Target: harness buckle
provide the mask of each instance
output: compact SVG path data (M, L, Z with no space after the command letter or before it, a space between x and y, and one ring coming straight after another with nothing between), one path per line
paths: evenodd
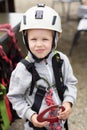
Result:
M45 92L46 94L46 88L40 85L37 86L38 91L37 89L37 95L43 96L44 94Z

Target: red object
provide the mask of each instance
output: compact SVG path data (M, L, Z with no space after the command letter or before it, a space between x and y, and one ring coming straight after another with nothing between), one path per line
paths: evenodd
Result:
M52 91L54 91L51 87L48 92L47 90L47 92L45 96L45 100L48 106L50 106L45 112L48 112L49 111L47 120L46 117L45 119L43 115L41 119L39 116L39 120L43 121L47 121L50 122L49 127L48 125L49 129L50 130L62 130L61 121L58 117L59 113L58 113L61 108L63 112L65 109L63 106L59 106L55 104L57 103L55 101L56 95L54 99L53 97L55 93ZM42 116L43 114L44 112L42 112Z
M54 105L55 104L52 98L53 94L53 90L51 88L46 94L45 99L48 106Z
M12 61L13 69L15 68L17 64L23 57L23 55L20 48L18 44L18 42L16 38L15 33L11 25L7 23L5 24L0 24L0 31L4 32L8 32L7 33L10 38L9 42L7 44L9 48L8 55L7 53L8 58Z
M44 115L51 110L62 109L63 112L65 109L63 106L53 105L49 107L43 111L37 116L37 120L40 122L42 122L47 121L51 123L58 122L59 120L58 116L54 117L54 116L49 118L45 118Z
M0 83L4 85L6 88L6 94L8 91L9 84L11 73L14 69L19 61L23 58L23 55L17 41L14 30L13 29L10 24L6 23L7 24L0 24L0 31L5 32L6 32L9 38L6 43L8 47L7 51L8 49L8 51L5 52L4 48L0 45ZM5 102L6 108L8 115L10 123L12 122L16 116L16 112L15 114L15 117L14 116L14 112L15 112L12 108L10 103L6 95L5 98Z

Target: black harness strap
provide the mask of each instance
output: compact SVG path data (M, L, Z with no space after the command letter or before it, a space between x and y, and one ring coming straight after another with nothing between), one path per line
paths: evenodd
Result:
M29 63L26 59L22 59L21 61L25 66L28 71L32 74L32 81L31 85L30 94L28 95L32 95L33 90L36 82L37 81L40 79L41 79L35 68L35 67L34 63Z
M41 104L46 92L46 88L40 85L39 87L38 85L37 93L36 91L34 103L32 107L32 109L36 111L38 114Z
M62 69L63 60L61 59L59 54L57 53L53 56L52 61L52 65L55 79L57 91L61 101L63 101L63 95L65 91L66 87L63 82L62 72L61 67Z
M33 78L32 79L31 87L30 92L30 94L31 96L36 82L37 80L41 79L35 68L34 63L29 63L27 60L23 59L20 61L25 65L27 70L31 73ZM35 96L34 103L32 106L32 110L36 111L38 114L41 104L46 92L46 88L40 85L41 86L38 86ZM33 127L34 130L48 130L44 127L42 128L34 127L34 126L31 122L29 122L29 126L32 127Z
M34 88L34 86L37 80L40 80L41 78L37 72L35 68L34 63L29 63L27 60L23 59L20 61L25 65L27 70L31 73L33 78L32 79L31 87L30 92L30 94L31 96ZM41 104L46 92L46 88L40 85L39 85L36 92L35 96L34 103L32 106L32 110L36 111L38 114Z
M45 87L41 86L38 86L38 87L37 91L35 95L34 104L32 106L32 110L34 110L38 113L43 99L45 95L46 91ZM32 126L34 130L47 130L47 129L43 127L43 128L34 127L34 125L30 122L29 121L29 125L31 128Z
M62 74L62 68L63 60L61 59L59 54L57 53L53 56L52 61L52 63L54 74L56 85L57 91L61 101L63 101L64 98L63 95L66 89L66 86L64 84ZM68 125L68 121L67 119L64 125L65 129L68 130L69 130Z

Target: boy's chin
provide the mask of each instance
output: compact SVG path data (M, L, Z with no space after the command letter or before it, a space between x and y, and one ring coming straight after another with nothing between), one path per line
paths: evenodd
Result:
M43 59L47 56L35 56L39 59Z

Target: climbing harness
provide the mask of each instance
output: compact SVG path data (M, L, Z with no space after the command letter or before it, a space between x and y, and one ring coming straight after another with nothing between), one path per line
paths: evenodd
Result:
M63 94L66 88L66 87L63 83L62 73L61 69L63 61L64 60L60 59L60 55L57 53L55 53L52 59L53 68L55 79L56 80L58 80L59 82L56 81L56 88L58 92L59 98L60 96L61 101L63 101L63 96L60 94ZM41 78L37 72L35 68L34 63L30 63L27 61L27 57L26 59L22 59L21 61L25 66L28 71L32 74L32 79L33 79L31 84L32 88L31 86L32 89L30 89L30 95L32 94L36 81L40 80ZM47 91L46 88L41 85L38 87L36 94L35 95L34 105L33 103L32 108L32 110L34 110L38 113L43 99ZM29 126L33 127L35 130L36 130L36 128L34 126L31 122L29 122ZM50 104L53 105L54 105L54 103ZM37 128L37 130L39 130L39 128ZM57 73L57 77L56 75ZM38 104L39 102L39 106ZM68 130L67 128L66 130Z

